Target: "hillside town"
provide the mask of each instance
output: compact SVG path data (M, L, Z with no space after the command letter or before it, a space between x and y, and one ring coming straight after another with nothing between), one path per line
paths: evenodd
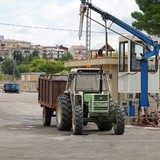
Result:
M68 52L69 52L74 56L82 55L85 56L84 54L86 49L86 47L82 45L71 46L70 48L66 47L62 45L49 46L41 45L34 45L30 42L17 40L11 39L5 39L5 37L4 36L0 36L0 59L2 60L8 57L8 58L12 58L14 52L18 52L25 56L29 55L33 53L33 51L37 51L39 54L40 58L57 59L59 59L63 55Z
M2 61L6 58L13 58L13 56L14 52L19 53L21 53L23 57L30 55L35 51L38 52L39 57L41 58L45 58L55 60L57 60L63 56L64 54L69 52L74 58L75 60L79 60L83 59L92 58L102 57L106 55L106 45L103 44L99 44L92 48L88 54L84 45L73 45L69 48L65 46L61 45L50 46L42 45L34 45L30 42L11 39L5 39L5 37L4 36L0 36L0 61ZM107 51L111 56L113 52L115 55L115 49L111 46L108 44L107 49ZM103 55L102 53L103 51Z

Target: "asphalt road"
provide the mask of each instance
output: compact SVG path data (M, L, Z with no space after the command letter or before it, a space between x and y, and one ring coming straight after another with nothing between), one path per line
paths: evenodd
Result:
M114 131L104 132L99 132L95 124L90 124L84 128L83 135L79 136L72 135L72 131L64 132L57 130L55 123L55 118L52 119L52 125L49 127L43 127L41 123L41 114L42 110L39 106L36 93L22 94L10 94L0 93L0 160L92 160L138 160L160 160L160 128L154 128L142 127L127 125L125 131L124 135L114 135Z

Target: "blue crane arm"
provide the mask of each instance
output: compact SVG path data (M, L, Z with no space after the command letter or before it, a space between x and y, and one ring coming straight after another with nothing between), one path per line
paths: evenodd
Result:
M140 39L144 42L154 47L153 51L151 51L143 55L143 59L147 59L158 54L159 52L160 46L150 38L141 32L127 24L114 16L104 11L90 3L86 2L86 0L81 0L83 5L87 5L85 6L88 7L98 13L104 18L113 22L122 28L126 30ZM146 47L147 49L147 46Z
M126 30L130 33L134 35L147 44L145 46L148 51L148 52L142 55L141 66L141 94L140 103L140 107L144 108L148 108L149 107L148 92L148 63L147 59L153 56L156 56L156 61L158 60L157 57L158 53L159 55L160 45L152 40L152 39L141 32L134 28L122 21L110 14L102 10L88 2L86 1L88 0L81 0L81 19L83 19L84 14L87 8L89 8L98 13L102 16L103 19L109 20L116 24L122 28ZM146 46L149 45L153 47L153 49L151 50ZM82 30L82 23L80 27ZM81 36L81 31L79 35ZM144 110L142 110L143 112L144 115ZM158 66L158 63L157 64Z

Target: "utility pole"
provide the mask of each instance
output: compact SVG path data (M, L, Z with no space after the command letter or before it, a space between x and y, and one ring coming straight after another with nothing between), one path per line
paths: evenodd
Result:
M88 59L90 51L91 45L91 9L87 9L86 17L87 15L86 22L86 47L87 57ZM92 0L87 0L88 3L92 3Z

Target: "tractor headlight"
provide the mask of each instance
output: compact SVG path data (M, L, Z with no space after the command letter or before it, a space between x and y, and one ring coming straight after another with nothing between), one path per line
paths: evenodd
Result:
M108 103L106 102L104 102L103 105L103 107L108 107Z
M98 102L94 102L94 106L97 107L99 106L99 103Z

